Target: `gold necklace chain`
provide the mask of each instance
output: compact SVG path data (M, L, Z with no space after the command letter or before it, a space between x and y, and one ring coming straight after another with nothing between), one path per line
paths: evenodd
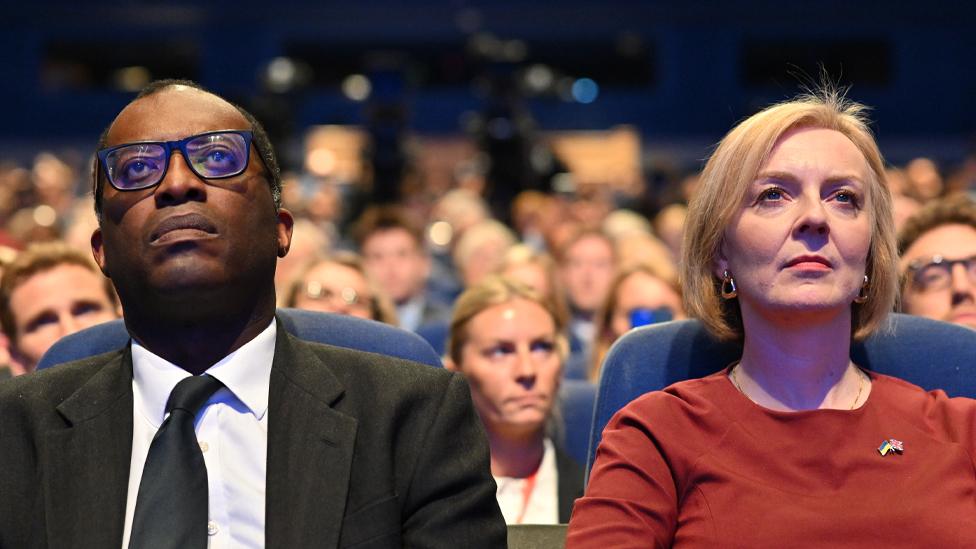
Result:
M755 402L742 388L737 377L737 371L740 364L736 364L732 369L729 375L731 381L738 391L747 398ZM861 397L864 385L864 379L866 375L858 369L857 372L859 379L859 386L858 391L852 404L849 410L854 410Z

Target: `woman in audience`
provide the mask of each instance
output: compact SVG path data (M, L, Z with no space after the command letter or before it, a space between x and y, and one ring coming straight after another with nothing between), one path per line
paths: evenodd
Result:
M590 364L589 379L595 383L599 381L600 369L607 352L612 344L621 336L632 328L654 323L685 318L680 292L677 282L652 264L637 264L618 273L611 284L608 296L596 317L596 336Z
M583 471L570 457L560 450L547 433L547 424L552 424L566 344L563 327L551 301L544 298L536 290L510 279L491 276L464 292L456 302L448 348L447 368L462 372L469 382L473 401L487 431L491 454L491 469L497 485L497 499L508 524L551 524L567 522L574 500L582 494Z
M338 252L328 257L313 259L302 268L291 284L285 300L285 306L317 311L342 314L375 320L397 326L396 314L392 303L367 276L359 256L350 252Z
M682 263L685 306L718 337L743 341L742 358L716 374L643 395L618 412L604 431L585 496L578 501L569 529L567 547L976 547L976 530L969 525L976 514L976 401L924 390L897 379L862 370L848 358L851 340L864 338L880 326L896 300L897 270L890 196L885 183L883 160L862 114L864 108L829 91L770 107L739 124L724 138L705 167L698 193L689 207Z

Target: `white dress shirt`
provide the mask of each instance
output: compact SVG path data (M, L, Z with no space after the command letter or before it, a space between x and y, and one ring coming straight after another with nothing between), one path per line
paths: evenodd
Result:
M207 469L209 501L209 547L213 549L262 548L265 540L265 494L269 387L276 337L276 323L272 323L256 337L205 371L224 384L207 402L196 417L195 428ZM166 402L175 385L190 374L177 366L159 357L133 341L132 346L133 374L133 438L122 548L128 547L140 481L151 442L163 421Z
M400 327L409 331L415 331L419 328L423 321L423 313L426 301L423 295L418 295L411 298L404 303L396 307L397 319Z
M534 478L494 477L497 486L496 497L507 524L559 524L558 493L558 474L553 443L547 437L544 441L544 455Z

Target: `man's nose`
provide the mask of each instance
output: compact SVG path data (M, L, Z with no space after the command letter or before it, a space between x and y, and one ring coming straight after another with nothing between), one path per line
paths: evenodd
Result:
M81 325L75 317L69 310L59 315L59 322L60 333L59 337L63 337L81 330Z
M180 151L175 151L170 155L168 168L163 179L155 190L156 203L160 206L167 206L190 201L202 201L206 200L207 185L190 167Z
M951 276L952 300L953 304L968 300L972 302L976 302L976 281L974 281L970 273L964 264L955 264L952 269Z

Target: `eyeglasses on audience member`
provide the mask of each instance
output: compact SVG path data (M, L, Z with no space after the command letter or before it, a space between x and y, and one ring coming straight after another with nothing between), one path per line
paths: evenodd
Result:
M336 303L340 302L351 307L360 307L368 309L372 306L372 300L369 296L361 294L354 289L349 287L344 287L340 289L333 289L328 287L317 281L310 281L304 285L303 289L306 296L311 299Z
M940 255L936 255L928 262L920 260L913 261L908 267L907 273L911 278L913 285L920 291L941 291L950 287L952 283L952 272L956 264L963 265L971 283L976 284L976 256L953 260L947 259Z

